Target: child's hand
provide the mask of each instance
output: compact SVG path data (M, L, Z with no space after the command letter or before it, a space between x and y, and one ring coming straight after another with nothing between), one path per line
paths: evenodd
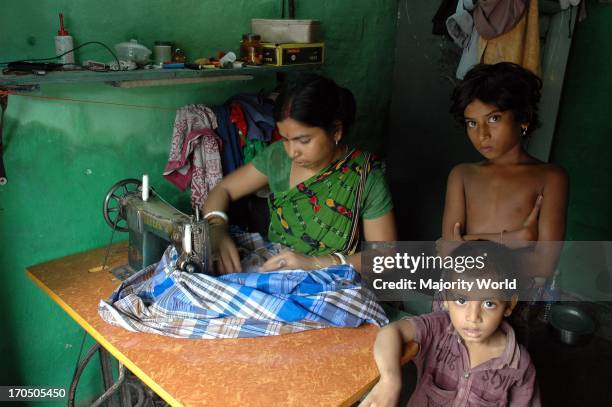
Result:
M359 405L359 407L395 407L398 403L401 390L401 378L390 377L382 377L363 401Z
M452 240L455 241L463 241L465 240L463 235L462 234L461 224L460 222L456 222L453 229L453 236Z
M441 238L435 241L435 248L437 255L444 257L450 253L464 241L464 236L462 236L461 223L457 222L454 226L453 231L453 235L451 240L445 240Z
M542 206L543 196L538 194L535 205L523 224L523 226L520 230L520 240L529 241L537 241L539 234L538 221L539 217L539 213Z

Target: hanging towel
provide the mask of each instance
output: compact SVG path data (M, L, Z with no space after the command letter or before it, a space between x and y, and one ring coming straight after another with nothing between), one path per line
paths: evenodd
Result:
M170 150L169 159L163 173L164 177L184 191L190 184L192 192L191 201L192 208L201 207L209 192L221 179L223 175L221 166L220 149L220 140L214 131L217 127L217 122L214 113L207 107L203 105L189 105L177 110Z
M538 4L537 0L530 0L527 11L512 30L495 38L487 40L481 36L479 47L480 61L487 64L494 64L500 62L512 62L518 64L540 76L541 63L540 58L540 46Z
M528 0L479 0L473 13L474 23L481 37L488 40L499 36L512 30L523 15L527 6Z

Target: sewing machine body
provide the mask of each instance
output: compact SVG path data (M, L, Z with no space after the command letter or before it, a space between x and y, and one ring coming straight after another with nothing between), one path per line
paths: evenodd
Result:
M129 183L137 180L125 180L117 183L108 193L104 205L105 218L115 230L128 231L129 237L128 268L117 272L123 278L159 261L169 245L174 245L179 255L177 265L182 271L213 274L208 224L207 220L186 215L165 201L153 191L145 202L143 199L140 184L136 190L130 191L127 187ZM111 219L108 212L117 212L117 218ZM122 227L117 224L123 220L127 223L127 227ZM113 200L117 201L116 209L110 207ZM186 230L191 230L190 234L186 237Z

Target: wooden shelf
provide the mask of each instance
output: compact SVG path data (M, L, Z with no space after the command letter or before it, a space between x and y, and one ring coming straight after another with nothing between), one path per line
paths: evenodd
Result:
M48 84L107 83L119 87L128 87L162 86L206 82L236 80L249 80L258 75L269 73L279 73L308 70L319 68L322 64L310 64L308 65L282 66L252 66L236 69L206 69L202 70L180 69L158 69L111 72L96 72L84 70L80 71L61 71L49 72L44 75L28 75L0 74L0 88L36 86Z

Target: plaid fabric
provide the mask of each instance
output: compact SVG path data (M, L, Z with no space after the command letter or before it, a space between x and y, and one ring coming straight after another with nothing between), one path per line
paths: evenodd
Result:
M158 264L147 267L123 282L107 301L100 301L98 310L101 317L109 323L136 332L145 332L184 338L235 338L277 335L327 327L356 327L364 323L373 323L380 326L388 323L388 319L370 291L360 286L360 275L348 265L332 267L311 271L295 270L266 273L251 272L237 273L216 277L203 274L190 274L176 269L177 251L170 246Z

